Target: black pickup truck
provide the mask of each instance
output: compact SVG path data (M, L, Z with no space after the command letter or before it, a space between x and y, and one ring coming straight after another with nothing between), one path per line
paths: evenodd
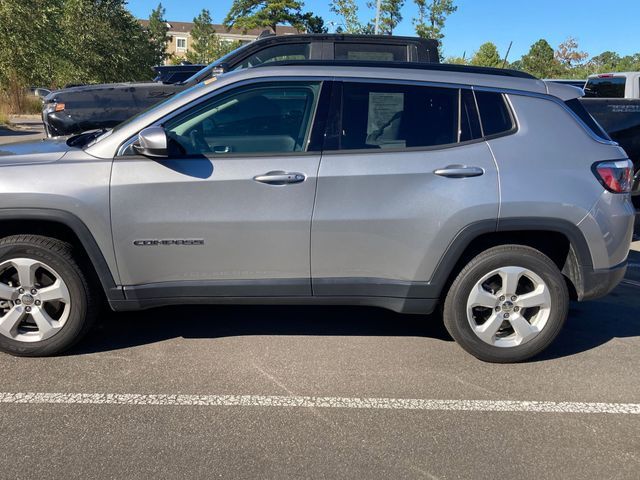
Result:
M640 209L640 72L626 72L624 73L608 73L589 76L584 88L586 94L581 100L584 107L598 122L614 141L619 142L635 165L636 179L633 197L633 202L636 209Z
M171 84L156 82L122 83L80 86L51 92L44 99L42 118L48 136L64 136L95 129L110 128L171 95L197 84L223 72L253 66L272 61L301 60L401 61L406 62L439 62L437 41L411 37L371 35L321 34L303 34L282 36L268 35L242 46L199 71L183 82Z

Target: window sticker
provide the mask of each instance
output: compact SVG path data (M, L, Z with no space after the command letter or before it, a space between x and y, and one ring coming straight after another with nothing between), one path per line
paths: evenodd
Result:
M370 145L377 145L381 147L399 147L406 143L404 140L398 139L399 128L404 108L404 93L395 93L369 92L369 98L367 132L367 139L366 143Z

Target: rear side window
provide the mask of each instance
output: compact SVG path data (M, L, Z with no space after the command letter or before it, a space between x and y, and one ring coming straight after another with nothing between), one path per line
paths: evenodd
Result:
M585 91L585 97L606 98L625 98L626 77L597 77L588 79L584 89Z
M595 135L605 140L610 140L609 136L603 129L600 125L588 112L578 98L564 102L582 121Z
M500 93L475 91L475 94L480 116L483 134L485 137L499 134L511 131L514 127L514 122L509 109L506 103L504 96Z
M407 49L407 45L379 44L355 43L334 43L334 56L336 60L367 61L408 61Z
M425 86L372 83L344 82L343 86L341 126L338 130L338 141L326 148L347 150L362 149L399 149L417 147L430 147L454 144L482 137L473 94L470 90Z

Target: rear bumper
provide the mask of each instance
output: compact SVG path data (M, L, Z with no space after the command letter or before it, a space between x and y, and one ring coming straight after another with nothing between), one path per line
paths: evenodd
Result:
M579 300L583 301L595 299L605 296L609 293L621 282L625 275L627 268L627 261L608 269L600 269L596 270L589 268L583 268L583 280L582 284L583 290L579 296Z

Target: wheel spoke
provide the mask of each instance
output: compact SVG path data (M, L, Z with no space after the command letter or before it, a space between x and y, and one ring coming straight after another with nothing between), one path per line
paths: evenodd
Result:
M22 307L16 306L7 312L4 316L0 317L0 333L11 338L15 336L14 331L17 326L24 317L26 315Z
M486 342L493 343L494 336L500 327L503 321L502 315L497 313L493 313L485 322L483 325L476 327L475 331L478 336L479 337Z
M54 301L60 301L65 303L69 303L70 299L68 290L65 284L58 279L57 279L54 284L48 287L43 288L38 291L38 297L41 301L45 302Z
M43 340L49 337L55 333L55 321L41 308L36 308L32 310L31 315L37 326L40 334L41 340Z
M538 331L535 327L530 324L523 316L519 315L512 315L509 321L519 339L519 343L524 343L536 335L537 335Z
M35 282L35 273L37 269L40 265L40 263L31 259L21 258L12 260L11 262L16 269L18 273L19 281L21 287L26 288L30 288L34 286Z
M538 285L534 291L530 293L523 295L519 296L516 304L521 308L528 308L537 307L544 308L550 306L550 295L548 289L543 285Z
M494 309L497 303L497 297L486 290L481 285L477 285L471 292L469 298L469 306L473 307L476 306L482 306Z
M16 298L17 294L17 289L6 284L0 282L0 299L5 300L13 300Z
M519 282L521 277L523 273L523 269L518 267L505 267L500 269L499 274L502 280L501 294L506 295L512 295L516 293Z

